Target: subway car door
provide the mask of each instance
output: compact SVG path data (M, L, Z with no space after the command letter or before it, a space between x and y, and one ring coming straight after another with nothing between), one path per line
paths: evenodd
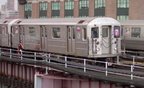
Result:
M107 26L103 26L102 29L102 53L105 54L110 54L111 52L111 27Z
M19 39L19 31L20 27L18 26L12 26L11 29L11 34L12 32L11 36L11 40L12 40L11 44L13 48L17 48L18 47Z
M2 34L2 26L0 24L0 46L1 46Z
M43 51L47 50L47 46L46 48L47 44L47 30L46 26L40 26L40 31L41 35L40 33L41 37L41 42L40 40L41 44L41 48Z
M24 46L25 42L25 31L24 26L19 26L20 30L19 28L20 32L19 30L19 42L21 39Z
M4 25L3 27L2 25L2 33L1 38L2 36L1 45L3 46L7 46L5 47L9 46L9 39L8 26Z
M67 52L72 55L75 53L75 30L74 26L67 26Z

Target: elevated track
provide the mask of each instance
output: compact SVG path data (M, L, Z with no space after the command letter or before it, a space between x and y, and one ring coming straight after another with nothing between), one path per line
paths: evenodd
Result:
M24 64L37 66L41 66L45 67L45 70L46 74L49 74L49 70L50 68L54 68L60 70L64 72L73 74L78 75L85 78L95 80L106 81L112 83L119 83L125 85L133 85L137 87L144 87L144 83L143 85L144 79L144 74L143 72L144 68L140 66L135 66L134 64L128 65L117 63L104 62L92 60L88 60L85 58L75 58L64 56L55 55L48 53L44 53L42 54L35 52L21 51L21 55L16 55L18 54L13 52L15 52L15 50L9 49L3 49L1 48L0 56L0 60L2 61L6 61L11 62ZM101 66L97 65L97 63L103 64ZM115 67L110 67L109 64L113 65Z

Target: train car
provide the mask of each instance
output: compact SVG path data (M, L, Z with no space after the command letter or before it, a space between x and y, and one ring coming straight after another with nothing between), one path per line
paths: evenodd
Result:
M120 27L120 23L116 20L112 18L107 18L103 17L105 18L72 18L44 19L20 19L15 21L14 20L12 26L10 23L11 37L11 47L13 48L17 48L17 46L20 40L21 40L24 46L25 46L25 50L31 50L48 52L62 54L76 56L83 57L96 58L111 57L115 57L121 53L121 46Z
M121 23L122 27L122 47L128 50L143 51L144 49L144 29L143 31L144 27L144 21L142 20L124 20L122 21L118 21Z
M19 19L12 20L14 19L1 19L0 22L0 46L3 47L11 47L11 35L10 37L11 33L11 27L13 23L17 20Z

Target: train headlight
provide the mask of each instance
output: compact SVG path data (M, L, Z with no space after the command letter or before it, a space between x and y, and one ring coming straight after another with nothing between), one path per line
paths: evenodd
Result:
M117 48L114 48L115 51L117 51Z
M98 48L95 50L99 51L101 49Z

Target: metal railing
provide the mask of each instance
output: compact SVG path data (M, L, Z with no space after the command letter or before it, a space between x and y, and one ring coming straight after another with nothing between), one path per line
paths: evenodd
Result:
M144 68L139 66L135 66L135 65L134 61L132 65L128 65L116 63L106 62L102 61L98 61L91 59L91 60L86 58L82 58L70 57L63 55L58 55L50 53L46 53L30 51L19 51L14 49L2 48L0 46L0 57L3 56L11 58L9 59L17 58L15 59L26 60L31 60L35 62L40 61L46 62L49 63L53 63L55 65L59 65L65 67L65 69L68 69L69 67L78 69L83 70L84 74L85 73L88 71L98 72L103 73L106 75L104 76L109 76L109 74L121 76L128 77L132 80L135 78L137 78L144 79L144 73L142 72L141 72ZM48 69L50 69L50 67L46 66L46 74L48 74ZM118 68L114 68L110 66L120 67L123 69ZM141 69L142 70L140 71L137 71L137 69ZM19 52L20 52L20 54L16 53ZM36 63L35 66L37 66ZM100 63L100 67L99 65Z

